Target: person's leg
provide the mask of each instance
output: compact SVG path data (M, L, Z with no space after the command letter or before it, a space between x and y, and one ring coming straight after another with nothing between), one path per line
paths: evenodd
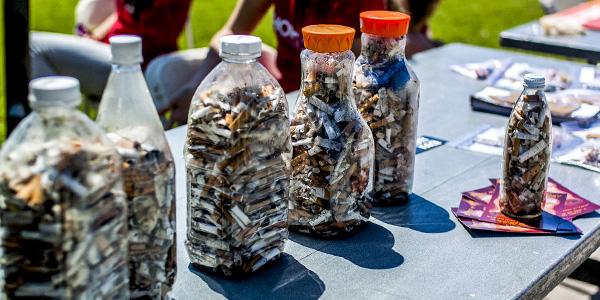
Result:
M31 78L37 78L45 76L58 75L75 77L80 81L81 89L83 94L96 99L100 99L111 70L110 57L110 47L104 43L80 37L62 34L41 32L32 32L30 39L31 71Z
M208 52L208 48L197 48L199 49L184 50L162 55L151 61L145 71L145 77L156 106L159 111L168 105L169 100L193 75L201 66L202 61L205 59ZM260 61L275 78L280 79L281 73L276 65L276 50L267 45L263 45L263 51Z
M197 49L186 50L162 55L151 61L146 69L145 74L146 80L156 106L159 111L167 106L170 98L192 78L194 73L199 69L208 52L208 48L201 48Z

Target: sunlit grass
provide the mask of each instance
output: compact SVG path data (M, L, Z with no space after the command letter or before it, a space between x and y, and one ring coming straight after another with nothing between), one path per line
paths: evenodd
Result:
M489 47L499 47L499 36L500 32L507 29L530 21L540 17L544 14L541 6L537 0L441 0L441 4L431 20L431 28L434 38L446 42L459 42Z

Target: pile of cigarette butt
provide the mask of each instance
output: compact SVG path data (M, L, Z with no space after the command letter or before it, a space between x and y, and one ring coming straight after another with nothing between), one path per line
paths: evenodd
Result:
M67 138L51 140L46 142L26 142L17 146L16 150L7 155L0 169L0 211L3 229L2 242L3 251L2 260L3 281L2 294L7 298L38 298L42 297L80 299L112 299L127 298L128 290L126 204L124 199L121 175L119 166L121 162L115 149L102 144Z
M373 195L373 201L375 205L393 205L405 202L412 190L416 144L417 119L419 94L419 84L415 74L407 68L402 52L402 45L404 37L388 38L369 36L363 46L362 54L355 63L354 86L355 97L359 111L364 119L370 126L375 142L375 181Z
M185 149L186 154L188 193L188 229L186 245L193 264L229 275L252 272L281 255L287 236L287 194L289 182L290 160L289 120L287 116L287 104L282 90L271 85L235 87L214 87L199 93L192 106Z
M164 299L174 283L176 270L175 217L175 204L174 165L169 154L148 142L145 137L134 138L130 137L143 132L145 128L131 128L122 134L109 132L108 137L112 140L123 160L123 174L124 188L128 205L129 243L130 298L148 297L154 299Z
M324 237L331 237L352 232L364 224L370 215L370 193L372 189L373 147L372 139L366 124L361 119L352 101L350 84L351 64L343 60L331 60L324 62L315 62L308 70L308 74L304 77L303 90L291 129L293 152L292 166L293 170L290 188L290 208L289 225L291 230L314 234Z
M545 195L546 183L552 144L551 137L551 121L549 116L547 103L542 98L541 91L533 95L523 95L523 101L517 103L509 120L506 137L504 160L502 193L500 203L503 212L510 216L540 215Z

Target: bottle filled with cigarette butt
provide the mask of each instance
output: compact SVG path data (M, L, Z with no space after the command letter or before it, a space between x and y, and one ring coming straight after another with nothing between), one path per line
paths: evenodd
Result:
M99 107L97 121L107 132L122 158L124 188L128 206L130 295L132 299L167 299L175 281L176 269L175 189L175 165L159 118L140 67L142 61L141 38L136 36L118 35L110 38L112 57L112 70Z
M526 74L524 80L524 90L514 106L507 125L503 161L503 178L500 202L501 211L511 217L524 220L535 219L541 216L543 204L545 200L545 192L549 169L552 148L552 124L550 110L544 93L545 79L542 74Z
M359 112L369 125L375 142L375 164L373 198L373 205L395 205L405 203L412 190L416 147L416 137L419 101L419 81L405 58L404 52L410 16L399 12L383 11L369 11L360 13L362 50L354 65L354 92Z
M287 207L291 154L288 109L284 92L278 83L257 60L261 55L262 42L257 36L233 35L221 38L220 55L223 61L205 78L198 88L192 100L188 120L187 138L184 151L187 173L188 206L186 247L192 264L230 276L253 272L280 256L288 236L287 221Z
M78 81L73 78L56 76L36 79L30 83L29 103L33 112L23 120L7 140L0 153L0 221L2 233L0 246L2 255L0 286L1 299L128 299L127 236L127 206L124 198L120 156L102 129L85 115L77 110L81 97Z
M306 49L301 53L302 75L301 89L297 103L296 115L292 121L291 132L293 150L292 175L290 186L289 225L291 230L312 234L323 237L333 237L346 235L360 228L369 219L371 206L370 196L373 185L373 167L374 145L370 130L358 113L352 92L352 68L354 61L354 54L350 51L353 41L354 29L337 25L311 25L302 29Z

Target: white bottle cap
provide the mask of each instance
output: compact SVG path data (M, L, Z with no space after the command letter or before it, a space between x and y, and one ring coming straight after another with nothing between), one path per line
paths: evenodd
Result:
M120 65L128 65L139 64L143 62L142 51L142 41L139 36L131 35L116 35L109 38L111 48L112 58L112 63Z
M524 75L524 86L528 88L536 89L540 89L545 87L545 76L541 74L531 73Z
M220 51L219 55L223 58L240 59L255 59L260 57L262 48L262 42L260 38L255 36L247 35L228 35L230 36L225 36L220 39Z
M80 86L79 81L75 78L63 76L50 76L32 80L29 85L29 101L30 107L34 109L37 108L63 106L73 107L79 105L81 101Z

